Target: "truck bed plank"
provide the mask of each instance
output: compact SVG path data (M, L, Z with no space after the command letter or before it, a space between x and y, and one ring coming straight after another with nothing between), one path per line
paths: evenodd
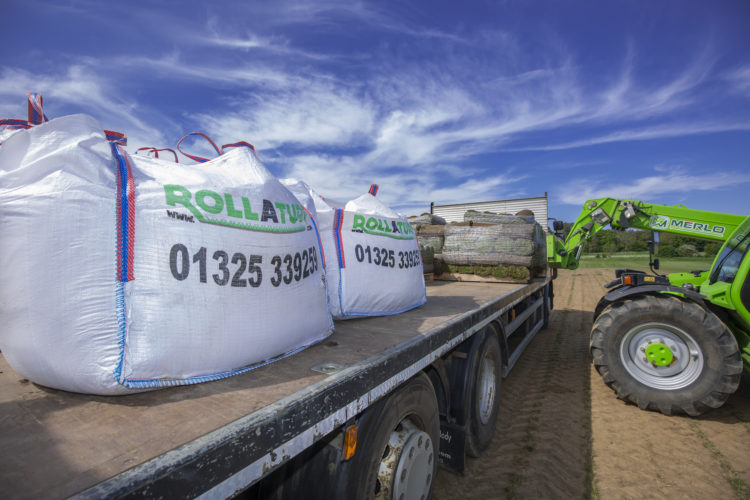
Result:
M428 337L427 342L439 343L438 334L451 325L456 332L476 321L468 318L491 305L493 310L507 306L542 285L463 283L428 283L428 301L424 306L398 315L336 322L336 332L326 340L299 353L247 373L219 381L124 396L104 397L76 394L41 387L25 380L8 366L4 358L0 359L0 489L12 498L61 498L74 494L219 429L228 428L234 422L257 413L259 421L273 414L273 404L298 398L301 402L336 383L342 398L355 397L362 388L347 388L345 375L316 373L312 368L322 363L333 362L348 367L348 374L388 359L389 352L400 352L408 357L408 345ZM292 435L299 426L315 424L315 416L278 423L278 436L259 436L265 447L276 446ZM103 489L100 493L118 491Z

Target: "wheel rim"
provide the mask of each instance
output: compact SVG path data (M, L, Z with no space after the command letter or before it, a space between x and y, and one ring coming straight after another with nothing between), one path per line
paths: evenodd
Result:
M406 417L392 432L380 463L377 481L377 489L374 498L384 498L397 500L426 499L429 492L433 478L434 463L434 445L429 435L417 427L410 419Z
M620 356L626 371L638 381L650 387L663 390L678 390L688 386L697 380L703 369L704 359L701 349L691 335L676 326L662 323L644 323L633 328L625 334L620 346Z
M479 418L482 424L488 424L491 418L496 394L496 364L493 356L488 351L482 359L479 372L479 378L477 388L480 392L477 399L479 407L478 412Z

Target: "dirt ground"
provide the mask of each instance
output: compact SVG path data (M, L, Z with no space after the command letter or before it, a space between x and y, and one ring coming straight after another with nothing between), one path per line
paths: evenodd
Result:
M434 485L433 498L440 500L460 498L626 498L750 499L750 376L744 375L739 389L723 407L697 418L665 416L659 413L643 411L618 399L603 382L591 364L588 346L594 306L605 290L602 285L614 277L611 269L585 269L560 272L555 284L555 306L548 329L538 334L502 386L499 420L492 444L480 459L468 459L466 473L461 477L441 469Z

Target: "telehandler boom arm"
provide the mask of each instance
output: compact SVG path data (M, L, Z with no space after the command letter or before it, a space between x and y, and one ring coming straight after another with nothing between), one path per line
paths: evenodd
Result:
M681 205L671 206L657 205L634 200L606 198L588 200L564 241L559 235L550 235L547 240L547 253L550 266L556 268L577 269L584 242L588 241L595 233L609 225L617 229L635 228L665 232L725 242L746 217L738 215L691 209Z

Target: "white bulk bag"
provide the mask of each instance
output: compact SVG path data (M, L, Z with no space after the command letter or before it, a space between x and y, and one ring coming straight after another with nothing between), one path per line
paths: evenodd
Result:
M109 144L95 119L75 114L15 133L0 148L0 266L3 282L0 291L0 348L11 366L20 374L39 384L70 391L100 394L119 394L166 386L196 383L233 375L298 350L330 335L333 327L328 310L317 238L309 217L291 193L245 148L236 149L201 165L183 165L124 153L122 148Z
M306 182L291 178L287 179L280 179L280 182L291 192L310 215L314 217L316 214L316 207L314 197L318 196Z
M419 247L412 227L403 216L392 210L369 193L348 202L341 208L335 208L335 203L328 203L313 191L312 197L316 205L318 226L321 235L326 263L326 277L330 309L334 319L397 314L419 306L426 302L426 291Z

